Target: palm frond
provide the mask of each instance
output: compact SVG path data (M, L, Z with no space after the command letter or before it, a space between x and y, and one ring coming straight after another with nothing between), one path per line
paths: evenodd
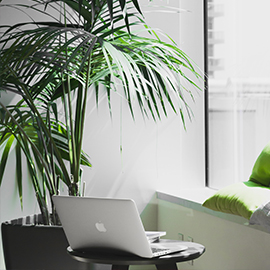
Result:
M131 114L135 120L134 106L139 107L143 117L151 117L155 120L160 119L162 112L167 117L169 107L174 112L179 114L184 126L186 115L191 119L192 113L188 102L194 99L193 92L201 89L195 80L201 80L200 72L190 58L171 40L167 42L162 41L158 32L150 28L145 22L138 0L32 0L32 4L10 4L9 6L27 13L27 9L46 16L49 20L38 21L29 16L29 22L0 27L4 32L0 39L0 91L9 91L20 95L21 99L15 106L6 107L0 102L0 143L4 150L1 157L0 184L2 180L6 161L14 144L16 148L19 193L22 197L21 180L21 155L24 154L32 178L31 180L44 218L49 217L47 204L46 189L50 195L58 193L59 176L69 188L71 194L76 195L81 173L81 165L91 166L89 156L83 152L82 147L88 92L94 90L97 104L102 90L106 92L109 109L112 115L111 95L115 93L121 96L128 104ZM64 118L59 119L60 109ZM68 170L64 161L68 161Z

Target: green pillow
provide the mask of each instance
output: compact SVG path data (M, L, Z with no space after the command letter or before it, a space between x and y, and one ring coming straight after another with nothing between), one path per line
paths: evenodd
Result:
M249 179L253 181L261 184L268 187L270 186L270 142L269 142L262 151L256 161L253 168L252 173Z
M238 215L243 217L249 219L253 212L263 203L270 200L270 188L265 187L252 181L247 181L234 184L221 189L203 203L203 206L211 209L217 211Z

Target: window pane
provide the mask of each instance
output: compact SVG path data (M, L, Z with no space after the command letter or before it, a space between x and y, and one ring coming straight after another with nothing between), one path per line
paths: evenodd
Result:
M255 5L252 0L210 0L208 4L208 50L209 102L209 185L214 188L219 188L236 182L248 180L255 161L264 146L270 139L270 93L270 37L268 29L270 22L269 10L270 6L270 0L258 0Z

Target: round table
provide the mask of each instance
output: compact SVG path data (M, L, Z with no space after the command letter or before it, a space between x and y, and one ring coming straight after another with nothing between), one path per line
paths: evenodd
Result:
M186 250L168 255L163 256L154 258L143 258L138 256L128 255L122 255L109 253L89 251L82 251L72 250L70 246L67 249L68 254L73 258L79 261L89 264L108 264L112 265L112 270L128 270L130 265L155 265L158 270L177 270L177 263L196 259L202 255L205 251L205 247L200 244L192 242L179 241L163 239L159 242L166 243L170 243L180 244L186 246L187 248Z

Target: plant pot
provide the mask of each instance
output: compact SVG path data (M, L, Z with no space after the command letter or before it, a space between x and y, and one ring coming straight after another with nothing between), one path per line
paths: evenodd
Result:
M80 270L89 269L89 265L72 259L67 253L68 242L61 226L55 226L33 225L31 224L37 224L40 218L40 215L36 215L14 220L2 223L1 229L2 231L2 239L6 268L8 270L40 270L38 269L47 270Z

